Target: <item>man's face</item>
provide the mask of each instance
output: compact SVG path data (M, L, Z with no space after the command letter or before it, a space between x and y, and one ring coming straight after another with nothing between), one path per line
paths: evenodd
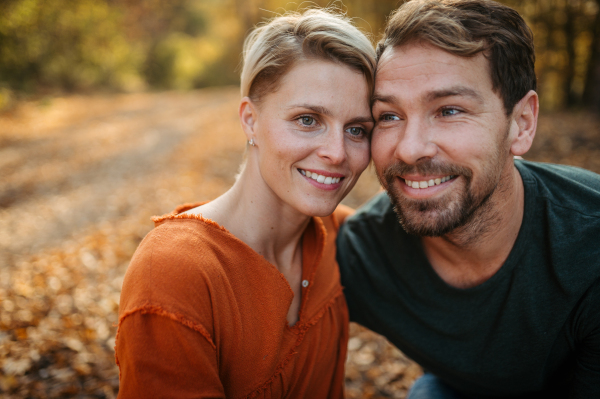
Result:
M413 43L385 51L380 60L376 78L373 113L376 123L372 138L372 155L379 179L389 193L401 223L407 232L421 236L442 236L488 213L492 196L512 162L507 138L510 124L499 95L493 91L488 61L482 53L470 58L456 56L428 44Z

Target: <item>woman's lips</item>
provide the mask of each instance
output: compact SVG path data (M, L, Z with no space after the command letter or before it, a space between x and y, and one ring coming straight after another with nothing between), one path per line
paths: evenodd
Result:
M339 183L340 181L344 179L344 175L338 173L334 173L323 171L311 171L297 168L302 175L312 179L320 183L328 185Z
M345 179L344 175L337 173L333 173L325 171L311 171L303 169L298 168L299 173L311 184L316 187L325 190L334 190L338 188L342 185L341 182Z

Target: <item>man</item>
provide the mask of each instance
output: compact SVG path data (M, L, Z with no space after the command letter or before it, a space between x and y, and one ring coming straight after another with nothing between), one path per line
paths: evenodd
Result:
M378 66L372 111L376 122L372 138L372 156L379 179L387 192L378 195L342 226L338 239L338 256L351 319L383 335L427 370L412 388L408 398L600 398L600 176L578 168L513 160L529 151L536 129L538 110L532 33L518 14L510 8L489 0L416 0L403 4L393 15L378 46Z

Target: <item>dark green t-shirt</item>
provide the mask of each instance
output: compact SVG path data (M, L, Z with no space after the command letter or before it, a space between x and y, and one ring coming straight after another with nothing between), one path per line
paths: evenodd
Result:
M385 192L377 196L346 221L338 235L338 257L351 319L381 334L427 370L433 373L464 394L474 397L568 398L600 398L600 175L577 168L520 161L514 161L524 181L525 203L523 223L511 253L498 272L483 284L467 289L459 289L448 285L437 275L426 258L419 238L408 234L402 229Z

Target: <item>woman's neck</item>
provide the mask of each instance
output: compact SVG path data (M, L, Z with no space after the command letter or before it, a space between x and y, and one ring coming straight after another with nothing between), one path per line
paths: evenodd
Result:
M245 168L235 183L225 194L210 202L191 211L212 220L224 227L232 234L245 243L278 269L286 279L294 295L286 318L290 326L297 322L301 305L302 253L302 235L310 221L310 217L299 212L281 200L267 185L257 171L252 172L251 168Z
M224 194L213 201L198 208L194 212L214 221L224 227L231 233L250 247L283 272L285 268L290 267L301 254L301 237L311 218L301 213L282 201L264 182L259 176L253 176L251 171L246 168L242 172L235 184Z

